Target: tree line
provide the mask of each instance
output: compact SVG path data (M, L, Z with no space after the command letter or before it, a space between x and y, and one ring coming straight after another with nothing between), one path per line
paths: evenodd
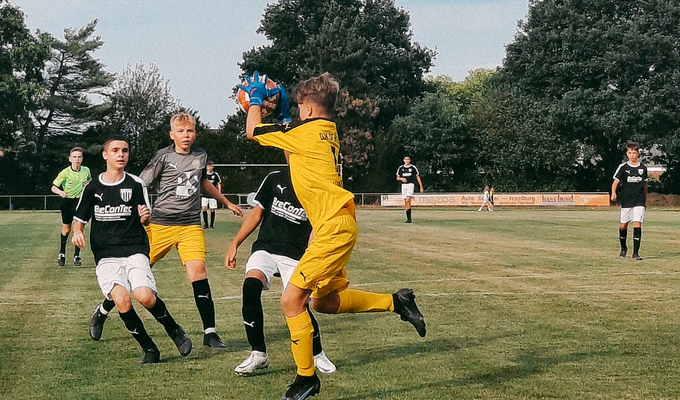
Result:
M642 144L644 160L664 165L668 171L650 185L654 191L680 194L680 6L675 0L532 0L500 67L494 70L474 70L460 83L446 76L428 77L437 53L413 42L408 10L396 6L393 0L281 0L266 7L258 32L268 38L270 44L246 51L239 66L245 74L259 69L284 85L290 94L299 80L328 71L341 82L342 90L336 114L342 142L345 187L356 192L396 191L395 170L407 154L419 168L429 191L477 191L487 183L503 191L608 191L615 167L624 160L626 142L633 140ZM106 44L96 34L97 20L79 29L65 28L63 41L44 31L29 32L19 8L5 0L0 0L0 168L0 193L46 193L56 173L65 166L68 150L75 145L85 148L85 163L95 171L103 169L100 144L110 135L121 134L129 139L133 149L129 170L139 173L158 148L168 145L169 115L184 107L198 118L198 142L217 163L283 163L281 153L249 143L245 138L243 112L229 117L215 130L200 121L200 111L180 104L171 94L167 82L156 65L130 65L120 74L109 73L92 54ZM229 192L251 192L266 171L234 169L221 171Z

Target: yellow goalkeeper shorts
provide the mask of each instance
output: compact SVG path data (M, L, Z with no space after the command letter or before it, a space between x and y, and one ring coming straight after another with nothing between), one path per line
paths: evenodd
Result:
M323 297L332 292L345 290L349 284L347 277L346 268L356 241L358 233L353 201L349 203L327 221L322 224L314 233L314 237L300 261L291 278L290 283L300 288L313 290L312 297L317 298Z
M174 247L176 247L182 265L186 265L187 261L199 260L205 262L206 260L206 248L203 228L199 225L177 226L172 226L160 225L151 223L146 228L150 243L150 264L152 265L159 261Z

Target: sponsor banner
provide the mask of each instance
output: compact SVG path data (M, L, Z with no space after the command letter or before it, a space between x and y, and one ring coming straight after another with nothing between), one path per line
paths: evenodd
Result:
M610 206L610 199L608 193L536 193L498 193L494 193L494 204L498 206L586 206L590 207L599 206ZM440 193L438 194L415 194L412 200L412 206L481 206L483 195L479 193ZM400 194L381 195L381 206L388 207L403 207L404 201Z

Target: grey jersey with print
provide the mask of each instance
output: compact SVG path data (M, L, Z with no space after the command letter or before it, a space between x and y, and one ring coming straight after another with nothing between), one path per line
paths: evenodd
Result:
M174 144L158 151L140 175L148 187L157 189L158 197L153 206L152 217L152 222L156 224L177 226L194 225L201 225L201 202L200 198L201 184L206 174L207 155L204 150L192 147L189 154L180 154L174 151Z

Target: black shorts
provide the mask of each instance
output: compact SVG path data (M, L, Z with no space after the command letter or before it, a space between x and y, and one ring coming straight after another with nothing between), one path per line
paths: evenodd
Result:
M72 223L77 206L80 199L78 198L63 198L61 206L61 215L63 224L68 225Z

